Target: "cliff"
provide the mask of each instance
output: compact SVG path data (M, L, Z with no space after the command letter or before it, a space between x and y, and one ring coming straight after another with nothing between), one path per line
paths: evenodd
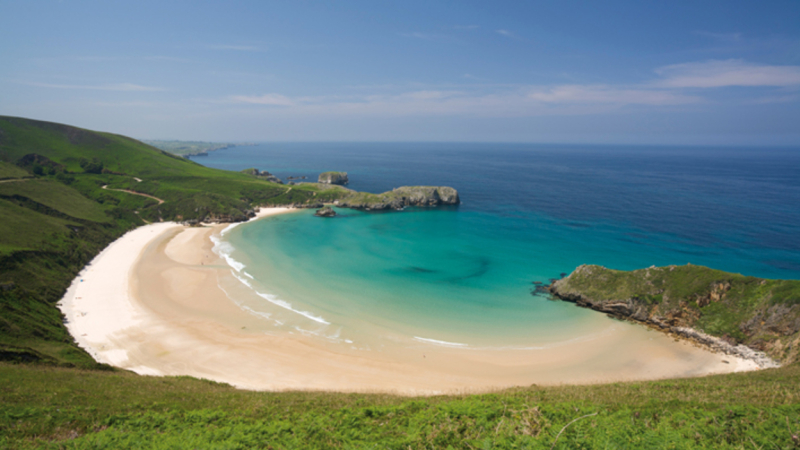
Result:
M346 185L349 182L347 172L337 172L333 171L331 172L324 172L319 175L318 180L319 183L328 184Z
M352 195L341 200L337 203L339 206L357 209L376 210L384 210L391 209L398 210L410 206L432 207L444 205L456 205L460 203L458 192L450 187L422 186L405 186L379 194L374 194L362 192L356 192Z
M695 265L656 267L631 271L618 271L594 265L582 265L565 278L553 282L549 288L550 293L559 298L618 317L634 320L686 337L719 350L744 356L749 352L745 347L764 352L773 358L787 363L797 360L800 343L800 280L770 280L730 273Z

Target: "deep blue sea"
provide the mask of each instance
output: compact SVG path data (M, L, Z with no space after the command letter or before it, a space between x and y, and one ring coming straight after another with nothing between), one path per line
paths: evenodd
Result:
M800 278L800 149L432 143L274 143L220 150L193 160L211 167L238 171L252 166L283 178L305 176L313 182L321 171L348 171L351 189L378 193L404 185L440 185L456 187L463 201L461 206L428 210L410 208L402 212L363 212L339 209L336 219L317 219L307 210L234 227L224 238L234 247L233 256L245 265L250 285L267 300L262 310L279 324L292 323L295 328L349 340L347 322L360 318L402 336L476 345L532 345L560 338L566 338L582 327L591 327L590 311L532 296L532 282L556 278L583 263L627 270L664 265L689 263L766 278ZM538 332L532 323L546 324Z

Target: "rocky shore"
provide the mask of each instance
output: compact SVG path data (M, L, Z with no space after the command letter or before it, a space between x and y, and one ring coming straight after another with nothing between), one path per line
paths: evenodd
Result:
M800 311L792 292L800 286L800 281L788 280L766 280L719 271L700 266L682 266L654 267L628 272L612 270L599 266L582 265L565 278L554 280L544 289L556 298L599 311L614 317L638 322L680 338L688 339L711 350L751 360L762 368L779 367L777 360L789 363L797 359L797 347L800 342Z

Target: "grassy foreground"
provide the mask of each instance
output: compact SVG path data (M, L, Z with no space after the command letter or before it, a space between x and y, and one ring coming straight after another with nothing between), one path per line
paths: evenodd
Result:
M800 365L746 374L734 374L688 379L586 386L531 387L486 394L412 398L380 394L352 394L309 392L272 393L240 391L223 384L182 377L145 377L123 372L105 372L0 363L0 448L126 448L313 449L342 448L419 449L442 448L484 449L615 448L667 449L694 448L735 449L790 449L800 447Z

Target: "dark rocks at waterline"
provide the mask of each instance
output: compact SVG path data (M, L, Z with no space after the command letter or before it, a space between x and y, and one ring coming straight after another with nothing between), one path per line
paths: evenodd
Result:
M336 212L329 206L324 206L324 207L316 211L314 215L320 217L332 217L336 216Z

